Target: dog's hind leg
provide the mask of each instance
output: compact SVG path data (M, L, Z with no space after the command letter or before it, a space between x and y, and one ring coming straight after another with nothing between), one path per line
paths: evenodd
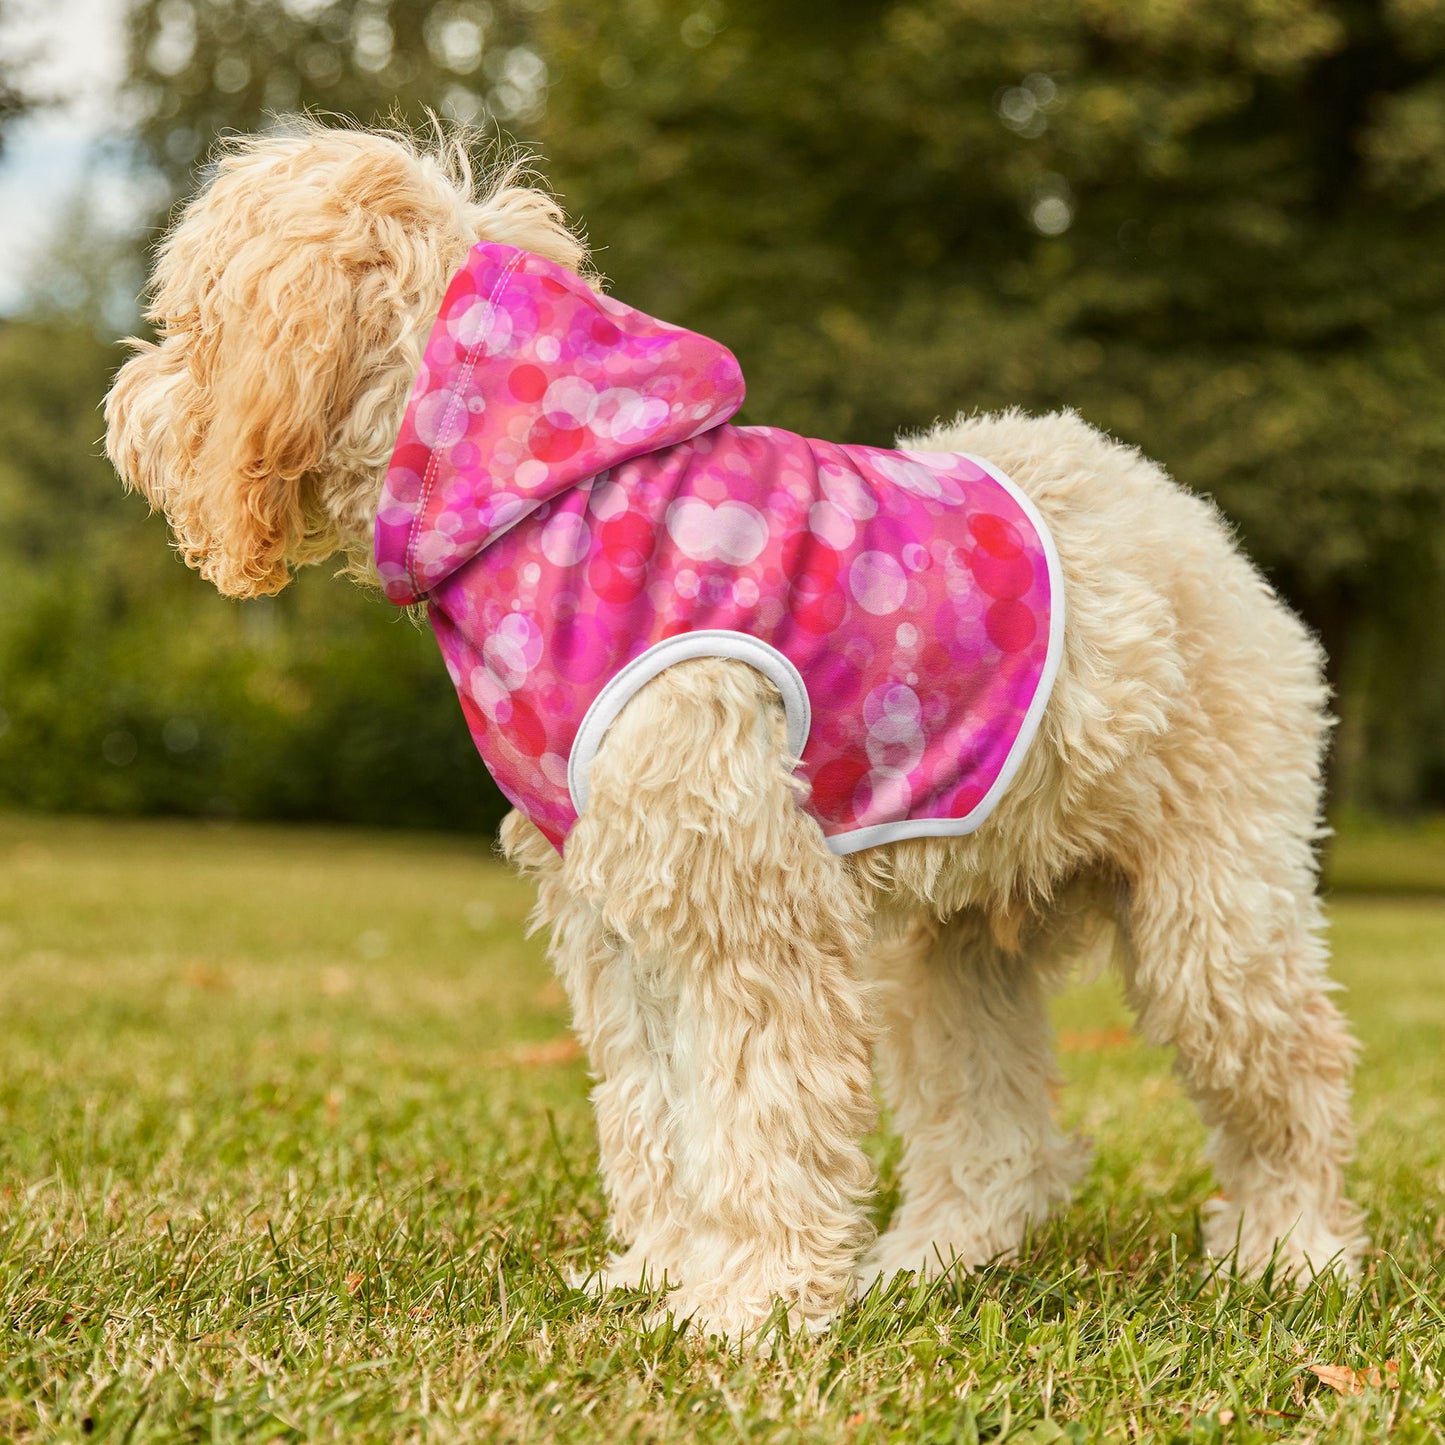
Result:
M913 1269L931 1275L958 1265L969 1269L1014 1252L1028 1227L1067 1199L1087 1162L1087 1147L1062 1133L1052 1117L1054 1066L1046 997L1054 962L1045 951L1001 948L982 912L964 911L943 924L916 922L900 940L879 944L872 956L884 1024L877 1049L885 1096L904 1144L900 1209L861 1270L861 1284Z
M649 999L649 1065L667 1103L662 1111L635 1111L649 1157L667 1160L657 1173L678 1254L668 1260L671 1312L706 1332L737 1339L756 1333L781 1299L795 1325L821 1327L849 1295L856 1256L870 1237L864 1203L873 1181L860 1141L874 1122L864 990L854 967L867 935L863 897L848 868L828 851L816 823L798 808L776 695L759 673L741 662L701 660L677 664L649 683L615 721L591 768L588 807L568 839L564 872L570 891L589 903L630 952L632 974L612 974L613 985L631 994L606 1006L634 1014L640 991Z
M1205 1243L1212 1254L1236 1254L1242 1272L1261 1273L1277 1249L1282 1272L1353 1271L1364 1242L1357 1214L1344 1195L1343 1170L1352 1150L1350 1084L1355 1047L1331 994L1313 847L1318 828L1326 719L1318 651L1301 626L1265 595L1254 578L1230 580L1238 559L1224 558L1208 577L1181 578L1176 641L1188 686L1175 700L1171 729L1161 746L1136 758L1115 780L1115 800L1130 799L1127 810L1101 799L1094 816L1116 820L1115 864L1127 884L1125 980L1146 1039L1175 1046L1178 1070L1212 1132L1211 1155L1225 1199L1206 1222Z
M1131 887L1126 982L1144 1034L1153 1043L1173 1043L1179 1072L1212 1132L1211 1155L1224 1196L1206 1220L1205 1243L1212 1255L1227 1256L1237 1249L1237 1265L1245 1273L1261 1273L1278 1249L1278 1268L1287 1273L1354 1270L1364 1241L1356 1212L1344 1196L1343 1170L1351 1152L1350 1077L1356 1048L1331 998L1320 914L1305 845L1280 840L1262 849L1247 829L1212 840L1198 827L1177 852L1154 849Z

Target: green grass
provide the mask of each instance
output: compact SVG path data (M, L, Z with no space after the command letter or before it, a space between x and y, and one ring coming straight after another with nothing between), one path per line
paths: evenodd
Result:
M1213 1186L1200 1162L1201 1130L1159 1054L1118 1040L1127 1017L1111 985L1091 985L1060 1000L1066 1115L1095 1138L1098 1160L1075 1205L1032 1240L1019 1264L931 1288L902 1288L852 1309L825 1339L782 1343L772 1359L744 1357L642 1324L642 1298L597 1303L567 1286L567 1271L602 1248L602 1218L583 1068L549 1043L565 1036L565 1006L522 922L530 899L479 843L326 832L0 818L0 1438L146 1440L686 1440L690 1441L1445 1440L1445 1310L1437 1262L1445 1250L1445 901L1338 896L1332 907L1339 970L1364 1048L1358 1091L1362 1143L1354 1181L1377 1245L1361 1289L1270 1290L1216 1281L1198 1260L1198 1208ZM1340 1397L1309 1370L1315 1363L1379 1370L1398 1385ZM880 1142L886 1199L893 1154Z
M1402 823L1354 817L1341 822L1329 849L1326 883L1338 891L1353 891L1395 895L1445 895L1445 817L1437 816Z

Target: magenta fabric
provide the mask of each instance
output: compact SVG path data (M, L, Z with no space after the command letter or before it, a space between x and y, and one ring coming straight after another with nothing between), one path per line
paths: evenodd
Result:
M573 793L586 774L572 750L591 708L639 672L656 644L706 631L696 647L728 656L775 655L800 678L812 716L799 768L812 787L806 805L838 853L897 837L970 831L983 820L1010 779L1038 723L1062 645L1062 597L1053 547L1034 509L1001 474L979 458L823 443L773 428L728 425L745 393L737 361L718 342L650 318L602 294L559 265L507 246L480 243L450 285L427 347L385 483L376 526L376 560L388 598L402 605L424 600L476 745L502 791L560 849L577 815Z

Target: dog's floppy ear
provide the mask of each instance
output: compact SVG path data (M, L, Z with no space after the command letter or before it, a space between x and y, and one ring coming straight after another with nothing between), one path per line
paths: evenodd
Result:
M280 591L294 566L333 554L343 542L328 511L339 484L383 463L388 450L370 406L354 417L360 394L383 370L388 400L411 381L398 341L418 309L418 294L445 282L437 234L457 227L458 198L436 182L418 196L419 161L399 145L376 137L309 127L296 136L248 138L228 145L211 183L192 201L158 252L148 315L157 328L158 344L134 343L138 353L122 369L107 401L108 449L124 479L165 512L184 560L228 596L249 597ZM416 277L418 255L429 260L428 275Z
M306 560L308 476L320 465L356 360L354 289L340 260L314 241L258 238L233 250L222 271L204 245L210 236L177 233L161 254L151 315L160 328L159 343L132 342L137 354L121 368L106 403L107 449L122 478L166 513L183 559L228 596L249 597L278 592L290 579L289 561Z
M278 592L290 580L288 561L305 560L307 478L320 466L363 347L357 334L356 274L324 235L256 236L232 251L223 271L195 285L195 270L215 265L189 235L162 255L154 311L166 318L167 335L161 346L162 367L168 347L181 350L193 409L169 417L178 432L180 474L163 486L166 510L185 560L225 594L246 597Z
M232 263L221 283L204 299L188 351L188 367L199 394L212 400L207 423L189 460L198 501L195 529L175 532L187 562L229 596L253 596L279 591L289 580L288 560L300 560L307 531L305 479L320 466L357 358L353 289L337 260L318 245L301 242L250 265Z

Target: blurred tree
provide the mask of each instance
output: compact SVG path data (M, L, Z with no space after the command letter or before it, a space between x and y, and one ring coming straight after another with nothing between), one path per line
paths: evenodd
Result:
M469 124L498 120L527 126L538 118L546 101L546 65L527 42L530 16L545 0L331 0L142 0L131 12L129 92L141 115L137 133L145 158L181 193L189 188L194 168L216 136L228 130L256 130L277 115L302 109L344 115L375 126L396 119L419 125L428 106L447 120Z
M784 8L758 0L622 0L607 8L561 0L539 17L537 48L547 57L552 90L542 128L554 181L588 226L602 267L629 299L726 339L742 357L758 419L873 443L961 408L1071 406L1164 461L1185 483L1215 496L1282 588L1325 637L1346 717L1340 781L1347 798L1409 800L1440 757L1419 680L1445 672L1437 613L1416 605L1445 547L1445 9L1437 0L1030 0L801 0ZM1414 767L1375 768L1363 691L1383 695L1413 715ZM1387 666L1379 619L1391 616Z
M4 151L6 133L13 122L32 108L36 100L24 83L23 73L30 59L22 47L16 45L7 33L14 24L18 9L13 0L0 0L0 35L4 36L5 42L0 48L0 156Z
M124 813L181 812L489 829L505 808L476 756L432 641L392 609L313 568L279 599L243 605L221 598L182 565L168 546L164 523L122 492L100 447L100 404L114 361L114 347L98 340L87 316L66 321L54 315L0 324L0 554L6 577L6 607L0 614L0 805Z
M103 239L78 223L33 288L34 324L0 336L0 382L10 369L20 387L43 392L48 404L22 433L13 468L0 468L0 520L12 510L17 544L32 533L36 543L24 601L0 628L0 798L31 806L224 813L476 828L495 826L505 806L475 755L432 642L388 607L345 584L311 572L278 599L241 605L218 598L166 552L163 526L121 495L105 461L74 446L100 430L99 420L58 415L68 399L93 408L107 380L78 376L92 318L113 313L112 281L125 267L98 249ZM546 68L525 42L530 4L352 0L143 0L131 7L126 103L135 118L130 157L145 185L158 180L157 211L190 191L212 142L226 130L253 130L301 107L382 124L425 125L428 107L452 122L528 121L541 112ZM58 557L77 553L54 502L79 489L112 564L68 571Z
M1342 702L1341 787L1347 802L1445 802L1445 653L1437 627L1445 594L1445 7L1440 0L683 0L139 0L132 12L129 100L140 161L182 195L217 132L268 125L268 113L306 106L376 121L422 122L425 105L451 119L509 126L547 148L551 180L591 232L598 264L628 300L732 344L750 379L750 418L870 443L963 408L1070 405L1164 461L1182 481L1217 498L1285 593L1326 637ZM262 610L214 600L147 536L151 564L113 513L114 483L92 517L96 549L116 548L118 565L58 592L36 579L35 612L12 607L0 645L37 647L39 620L73 638L71 687L101 652L133 688L94 693L95 726L75 747L103 760L114 806L174 806L142 762L186 695L206 699L205 736L256 739L249 773L237 741L204 758L245 808L356 817L367 810L367 773L438 821L460 812L434 788L460 732L424 637L392 625L384 609L314 576ZM0 509L42 554L55 554L72 513L11 496L16 470L0 473ZM100 386L32 337L18 337L17 385ZM177 776L202 752L157 755L156 778ZM11 709L20 668L0 658L0 705ZM394 743L426 734L426 762ZM58 497L76 481L43 473Z

